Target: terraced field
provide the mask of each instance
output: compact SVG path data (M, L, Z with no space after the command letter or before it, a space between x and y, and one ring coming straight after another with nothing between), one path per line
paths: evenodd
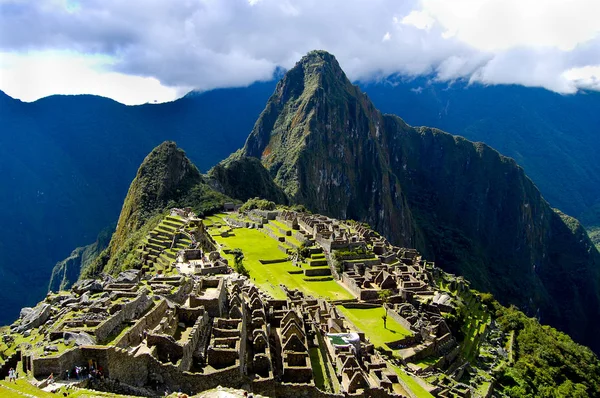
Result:
M243 228L238 228L233 230L232 236L223 237L218 234L213 234L214 239L223 246L224 256L233 262L233 257L225 252L238 248L242 249L245 258L244 263L249 272L253 282L276 298L284 299L285 295L278 284L284 284L291 289L298 289L313 296L335 300L350 299L355 297L330 277L305 277L302 267L294 267L285 254L278 248L279 242L259 230ZM266 261L277 261L273 263L262 263Z

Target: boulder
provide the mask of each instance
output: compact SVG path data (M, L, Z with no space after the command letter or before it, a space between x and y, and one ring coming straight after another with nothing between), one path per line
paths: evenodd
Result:
M63 334L64 344L68 344L73 341L76 346L89 345L96 345L96 341L94 337L85 332L74 333L70 332L64 332Z
M103 286L98 280L90 279L86 279L78 282L72 287L73 291L78 294L82 294L86 292L95 293L103 291Z
M117 276L116 281L118 283L139 283L140 280L141 270L131 269L122 272Z
M20 318L22 319L26 317L32 313L33 312L33 308L29 307L25 307L21 309L20 314Z
M43 303L30 310L25 312L20 325L16 329L17 332L21 333L25 331L39 326L43 324L47 321L49 317L51 312L52 306L46 303Z

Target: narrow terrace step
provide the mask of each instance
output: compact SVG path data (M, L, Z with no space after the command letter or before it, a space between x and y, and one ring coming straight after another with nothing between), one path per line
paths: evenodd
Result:
M165 225L172 227L176 229L178 229L184 224L182 223L176 223L171 221L165 220L164 220L163 219L162 224Z

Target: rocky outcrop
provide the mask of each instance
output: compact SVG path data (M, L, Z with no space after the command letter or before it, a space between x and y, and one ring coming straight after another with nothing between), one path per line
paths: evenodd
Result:
M105 248L108 247L114 228L105 228L99 235L96 241L92 244L77 248L73 250L69 257L57 263L53 269L49 284L48 291L54 291L67 290L79 277L81 270L91 265Z
M274 202L280 204L287 204L287 197L281 188L275 184L268 172L258 159L246 157L236 159L232 159L227 163L219 164L209 171L208 176L211 178L207 181L212 187L230 197L245 201L251 198L260 197Z
M24 308L21 310L19 323L14 327L14 330L19 333L21 333L25 331L39 326L45 323L48 319L50 315L52 308L50 304L42 303L33 308Z

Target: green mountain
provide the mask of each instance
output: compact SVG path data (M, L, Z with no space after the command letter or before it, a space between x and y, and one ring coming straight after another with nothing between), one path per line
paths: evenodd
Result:
M577 340L598 350L600 345L595 337L600 333L600 255L577 222L553 210L523 171L515 162L482 143L477 143L430 128L413 128L396 116L383 114L376 109L366 95L350 83L334 57L326 52L314 51L303 58L278 84L242 150L232 156L232 160L247 156L259 158L274 180L287 194L291 202L305 205L309 210L340 218L349 218L367 222L397 244L416 247L446 270L459 273L472 281L477 289L492 292L501 302L515 304L530 314L568 333Z
M575 94L563 95L543 89L513 85L484 85L461 80L450 82L438 82L433 76L410 79L391 76L385 83L361 85L363 89L382 112L400 115L411 125L436 127L448 132L463 136L473 141L482 141L515 160L523 168L551 205L579 219L588 229L600 224L600 217L596 210L600 193L600 164L597 153L600 149L600 144L597 138L600 121L600 93L596 91L581 91Z
M176 207L184 208L189 207L201 215L221 210L226 202L234 202L230 198L212 189L196 167L186 156L183 150L179 149L174 142L167 141L157 147L144 159L129 189L120 214L116 229L107 248L86 268L81 268L81 278L97 276L100 272L114 274L126 269L141 267L139 254L135 250L151 229L155 228L160 222L166 210Z

